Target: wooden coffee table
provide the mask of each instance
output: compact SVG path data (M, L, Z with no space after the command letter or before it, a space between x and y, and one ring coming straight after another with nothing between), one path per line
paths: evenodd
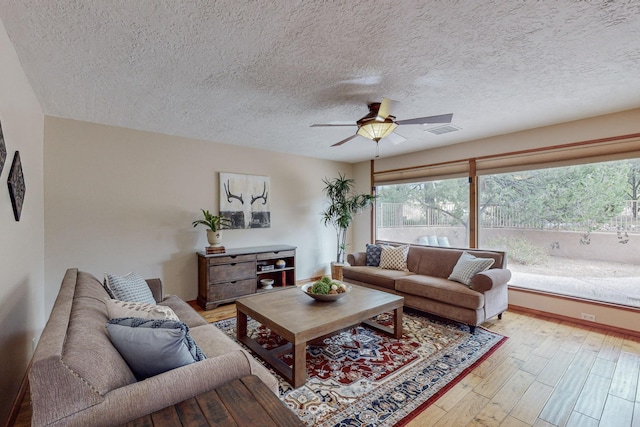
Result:
M237 316L237 339L256 353L296 389L306 383L306 342L363 322L369 327L389 334L396 338L402 338L402 318L404 297L351 284L352 291L337 301L329 302L319 302L304 294L300 288L294 288L277 292L257 294L236 300ZM269 351L253 339L247 336L247 315L270 329L289 343ZM371 318L377 315L392 310L394 314L394 327L390 328L373 322ZM289 353L293 354L293 364L291 368L278 357Z

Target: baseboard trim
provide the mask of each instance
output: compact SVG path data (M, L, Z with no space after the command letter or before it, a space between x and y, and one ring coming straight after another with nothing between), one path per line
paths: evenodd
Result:
M11 407L9 413L9 415L6 422L5 427L10 427L14 426L20 412L20 409L24 400L24 398L28 389L28 375L30 371L32 364L32 358L28 365L17 394Z
M610 332L620 333L640 338L640 332L608 325L599 323L590 322L585 320L544 311L526 307L516 306L509 303L508 311L521 312L519 313L534 315L546 318L553 321L557 321L570 322L591 329L597 329Z

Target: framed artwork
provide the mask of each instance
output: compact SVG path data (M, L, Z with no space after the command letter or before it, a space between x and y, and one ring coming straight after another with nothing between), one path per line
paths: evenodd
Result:
M229 219L231 224L229 228L233 229L266 228L270 228L270 178L266 176L250 175L219 172L220 186L220 215Z
M20 218L25 194L26 190L23 173L19 151L16 151L9 174L8 183L9 192L13 208L14 216L15 220L19 222Z
M2 174L3 168L6 160L7 154L6 147L2 130L1 122L0 124L0 175Z

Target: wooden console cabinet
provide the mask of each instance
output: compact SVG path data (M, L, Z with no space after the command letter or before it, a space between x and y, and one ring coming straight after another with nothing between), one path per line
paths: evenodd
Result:
M231 302L240 297L259 292L269 292L284 289L288 286L295 286L295 246L283 245L272 245L252 247L227 249L225 253L208 255L203 252L198 252L198 295L197 302L205 310L210 310L222 303ZM267 290L261 289L259 280L267 278L274 280L273 289ZM286 264L280 268L275 265L278 260L283 260Z

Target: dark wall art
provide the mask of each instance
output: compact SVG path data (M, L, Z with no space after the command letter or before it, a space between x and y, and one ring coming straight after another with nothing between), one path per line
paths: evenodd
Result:
M15 220L19 222L21 213L26 189L19 151L16 151L13 160L8 179L8 184L9 192L13 208Z
M230 229L266 228L270 228L270 178L267 176L247 175L243 174L225 173L219 173L220 183L220 215L230 220L231 224Z
M6 159L7 155L6 147L2 130L1 122L0 124L0 176L1 176Z

